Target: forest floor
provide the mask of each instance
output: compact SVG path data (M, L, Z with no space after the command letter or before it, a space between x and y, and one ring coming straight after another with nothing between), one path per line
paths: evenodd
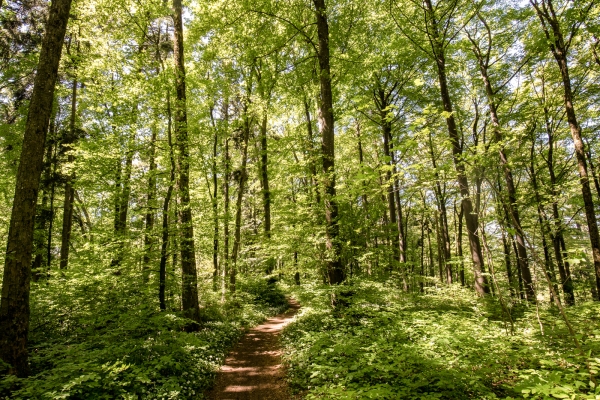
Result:
M290 310L268 319L262 324L250 330L233 349L225 361L217 376L215 386L205 394L207 398L213 400L287 400L294 398L290 393L281 359L281 347L279 343L280 334L283 329L293 318L300 308L300 304L295 299L289 299Z

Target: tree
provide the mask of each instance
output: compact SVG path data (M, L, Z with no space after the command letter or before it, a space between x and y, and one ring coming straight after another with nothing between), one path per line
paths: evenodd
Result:
M329 251L327 265L327 274L330 285L339 284L345 280L345 272L340 260L341 246L339 239L338 205L336 197L335 174L335 151L334 142L335 138L333 104L332 81L330 63L329 28L326 5L324 0L313 0L315 11L318 35L317 56L319 67L320 96L318 105L319 113L318 118L321 137L322 167L322 178L321 183L324 194L327 241L327 247Z
M600 302L600 234L598 228L592 193L590 187L584 142L582 138L582 133L574 106L574 98L569 70L568 52L574 37L581 25L584 18L580 18L568 22L567 34L565 38L563 23L559 19L552 0L529 0L534 8L539 19L550 50L554 57L561 74L564 97L564 104L568 122L574 144L583 199L594 263L594 267L596 278L596 287ZM578 10L583 16L587 15L597 2L592 0L588 2Z
M200 314L198 300L197 277L194 238L192 222L192 211L190 207L189 168L190 158L189 153L185 74L184 57L184 47L182 8L182 0L173 0L174 42L174 54L176 94L174 128L177 145L177 186L180 200L179 213L179 220L181 235L180 245L181 251L182 279L182 305L184 313L191 320L199 322Z
M71 4L71 0L57 0L51 3L29 109L23 144L16 181L16 186L8 238L1 299L0 304L0 358L9 365L8 373L23 376L28 375L27 352L27 338L29 327L29 298L34 222L38 191L40 182L46 137L52 108L54 91Z

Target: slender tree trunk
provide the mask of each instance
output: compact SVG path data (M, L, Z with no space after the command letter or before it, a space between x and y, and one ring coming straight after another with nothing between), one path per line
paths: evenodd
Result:
M320 192L318 187L317 178L317 170L315 158L316 158L314 144L314 139L313 126L310 113L310 108L308 102L305 97L304 102L305 115L307 128L308 149L309 159L309 167L311 175L312 186L314 187L315 195L315 205L319 205L321 203L321 199Z
M333 285L342 283L345 279L345 272L340 259L341 245L339 238L338 206L336 196L335 171L334 128L333 101L330 62L329 37L329 28L325 0L312 0L316 10L316 19L318 39L318 54L320 90L319 109L319 126L322 142L322 155L323 177L321 184L324 190L326 226L326 246L329 252L327 264L327 272L329 284Z
M156 180L156 163L155 156L156 150L157 130L157 126L152 126L152 133L149 152L150 154L150 162L148 176L148 188L145 221L144 245L145 249L143 258L144 278L145 282L149 279L148 274L150 270L150 264L152 256L154 243L153 235L155 215Z
M442 187L437 169L437 164L433 144L432 136L430 133L429 138L429 145L432 162L435 172L436 183L434 188L434 192L436 196L437 205L440 215L440 220L441 238L443 243L442 247L445 264L444 269L445 271L444 276L439 276L442 282L445 280L447 284L452 284L451 246L450 239L447 215L445 188L445 184L443 190Z
M117 236L121 230L120 225L120 212L122 189L121 183L122 175L122 160L120 156L117 160L115 180L115 186L114 209L114 226L115 236Z
M436 61L441 98L443 105L443 109L447 116L446 121L452 149L453 159L457 175L458 184L462 198L462 207L467 228L475 281L475 290L481 296L489 293L489 289L486 278L483 274L484 267L484 263L480 240L478 234L479 223L478 216L474 211L472 202L469 191L469 186L464 165L462 159L462 148L454 115L447 79L446 69L445 50L440 37L438 23L431 0L425 0L427 10L430 33L430 42Z
M224 265L222 273L222 297L224 298L226 287L226 279L229 274L229 243L230 235L229 231L230 209L230 196L229 192L230 186L230 174L231 176L230 167L231 167L229 151L229 138L225 138L225 148L224 161L225 165L224 186L224 212L225 216L224 221Z
M554 167L554 134L550 120L549 112L548 108L544 105L545 126L548 139L548 151L546 159L546 164L549 172L552 201L552 218L554 222L554 231L548 226L548 230L553 244L554 254L559 271L565 304L570 306L575 304L573 283L570 270L570 266L566 258L566 249L562 248L561 243L564 244L563 231L563 225L559 213L557 200L560 194L557 192L558 182ZM538 198L538 207L541 207L541 200ZM532 162L533 164L533 154L531 154ZM545 87L543 93L545 98ZM536 171L532 170L532 174Z
M394 194L395 187L392 172L394 165L390 149L391 133L391 124L386 121L387 113L387 107L383 90L379 90L379 94L381 107L380 112L381 125L383 133L384 154L386 158L386 163L389 168L386 168L385 173L385 182L387 194L387 200L390 219L391 240L393 245L394 260L396 261L397 267L400 260L400 250L398 224L397 218L396 205Z
M248 106L247 103L244 107L244 123L242 151L242 162L239 173L235 223L234 243L232 251L230 278L230 288L233 293L236 289L237 262L241 241L241 231L242 203L247 176L246 166L247 164L247 157L248 143L250 134L251 126L250 118L248 114Z
M165 289L166 291L166 270L168 254L169 234L169 207L172 196L175 179L176 163L175 165L174 149L172 137L172 114L170 93L167 89L167 114L168 118L167 133L170 167L169 183L163 203L162 212L162 237L159 270L159 304L162 311L166 310Z
M211 120L213 120L214 133L213 142L213 156L211 168L213 188L212 198L213 218L214 229L213 230L213 291L217 291L218 287L218 280L219 266L218 262L219 242L219 225L218 202L218 179L217 160L218 154L219 132L213 116L213 110L211 107Z
M425 236L424 237L425 223L425 217L423 214L421 217L421 225L420 242L421 246L420 263L420 273L421 277L419 285L420 287L420 292L423 293L424 291L425 269L424 266L424 244L425 244L424 240Z
M27 346L27 337L29 329L29 298L34 224L37 198L42 170L46 136L50 119L60 57L72 0L56 0L51 3L28 112L22 150L16 178L16 186L7 241L7 248L3 276L3 283L0 304L0 358L10 366L6 372L22 377L29 373Z
M540 20L551 51L557 63L561 74L564 92L564 104L568 122L573 140L580 178L581 188L587 222L594 265L597 292L600 297L600 235L597 223L594 203L590 186L585 152L585 148L573 103L573 95L569 73L567 49L559 21L555 13L552 0L530 0Z
M183 312L186 317L199 323L200 313L198 299L197 277L192 215L190 204L189 173L189 145L186 100L186 83L185 79L182 4L182 0L173 0L174 40L174 62L176 77L176 91L177 97L175 107L175 119L174 130L178 149L177 158L177 168L178 174L177 185L179 201L178 217L180 226L180 241L182 273L182 302Z
M60 268L65 270L68 266L69 254L72 230L72 226L74 205L74 201L73 174L71 173L66 177L64 204L63 209L63 218L61 248ZM71 108L70 125L70 132L71 136L67 144L72 145L74 144L76 135L75 128L77 105L77 78L74 78L72 86ZM74 162L74 157L69 151L68 159L68 163L71 164Z
M506 202L511 218L511 225L515 226L516 232L515 234L520 267L526 290L526 298L530 301L535 301L535 295L531 273L528 262L527 252L523 235L523 231L521 224L519 210L516 202L517 194L513 176L503 144L503 136L500 125L497 107L496 92L493 88L489 75L489 51L484 54L473 39L471 40L474 45L474 51L478 61L480 73L483 81L485 91L492 124L492 128L495 140L499 146L498 151L500 162L504 175L508 197ZM488 27L488 39L491 47L492 36ZM480 19L487 29L487 22L479 15Z
M361 131L360 124L357 119L356 123L357 143L357 147L359 159L360 166L362 167L364 163L363 148L362 144ZM368 201L367 194L364 192L361 196L361 204L366 214L367 219L368 217ZM364 184L366 190L366 183L365 185Z
M518 285L519 297L520 299L524 299L523 281L521 273L522 269L519 266L519 258L517 255L515 258L518 268L517 267L518 277ZM510 239L515 255L519 253L517 253L516 241L515 241L513 236L511 236Z
M501 229L503 248L504 252L505 264L509 286L509 290L511 294L511 298L515 296L514 290L514 286L512 272L510 245L508 240L504 229Z
M47 271L49 272L51 268L52 256L52 239L54 224L54 212L55 210L54 206L56 186L57 166L57 160L58 146L55 142L53 160L52 180L50 192L49 220L48 234L46 248L47 256Z
M271 237L271 193L269 187L268 164L267 131L267 126L268 120L266 111L264 111L260 129L260 139L261 149L260 151L261 161L260 165L261 169L261 177L263 197L264 215L264 225L265 235L267 239Z
M463 222L464 210L460 206L460 211L456 213L458 222L457 225L457 254L460 261L459 265L460 271L459 275L461 286L465 287L465 278L464 271L463 252L462 244L463 230Z
M593 162L593 158L591 150L591 146L587 140L585 140L585 143L587 147L586 156L587 154L587 159L589 163L591 173L598 198L600 201L600 182L597 175L595 166Z
M47 205L51 196L53 197L54 180L53 173L53 167L55 163L54 152L55 147L53 143L46 143L46 160L44 170L44 178L42 181L44 185L41 209L37 212L38 216L36 219L36 228L37 233L35 236L34 250L35 256L32 265L32 279L36 282L42 275L42 270L44 253L47 249L45 247L48 237L47 226L52 212ZM53 139L56 135L56 124L55 126L56 113L54 113L50 122L49 133Z
M127 233L128 225L127 227L129 205L131 194L131 177L133 165L134 150L135 132L132 131L129 136L127 146L127 150L125 162L125 168L121 177L121 181L122 189L120 198L119 213L119 233L122 237Z

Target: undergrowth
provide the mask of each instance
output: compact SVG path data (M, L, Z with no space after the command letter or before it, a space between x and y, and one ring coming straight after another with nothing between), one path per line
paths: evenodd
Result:
M207 289L201 291L202 323L198 332L186 332L189 321L183 318L178 309L178 299L173 292L169 298L170 310L163 312L159 311L156 293L146 290L147 284L136 279L134 274L115 276L109 272L92 276L76 271L67 271L62 276L33 286L31 327L29 342L31 376L23 380L8 376L0 380L0 398L25 399L200 399L203 391L212 384L215 374L229 349L240 337L246 328L256 324L287 307L286 299L278 287L262 278L240 278L238 292L221 303L219 294Z
M424 295L404 295L397 288L374 282L356 281L339 287L305 286L293 290L303 305L302 311L283 333L288 378L293 389L306 395L306 399L492 399L531 398L600 399L600 391L595 385L600 353L600 305L584 304L568 310L587 354L586 358L579 356L557 311L553 308L540 308L539 317L534 306L513 308L514 336L510 332L510 324L495 299L480 299L467 290L454 286L443 289L432 289ZM332 293L342 306L335 309L330 305Z

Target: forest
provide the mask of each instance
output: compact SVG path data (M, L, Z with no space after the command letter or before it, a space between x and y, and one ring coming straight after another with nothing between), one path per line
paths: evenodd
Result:
M600 0L0 0L0 399L221 399L210 392L230 350L253 328L297 304L298 311L272 342L281 354L282 378L288 399L600 399Z

